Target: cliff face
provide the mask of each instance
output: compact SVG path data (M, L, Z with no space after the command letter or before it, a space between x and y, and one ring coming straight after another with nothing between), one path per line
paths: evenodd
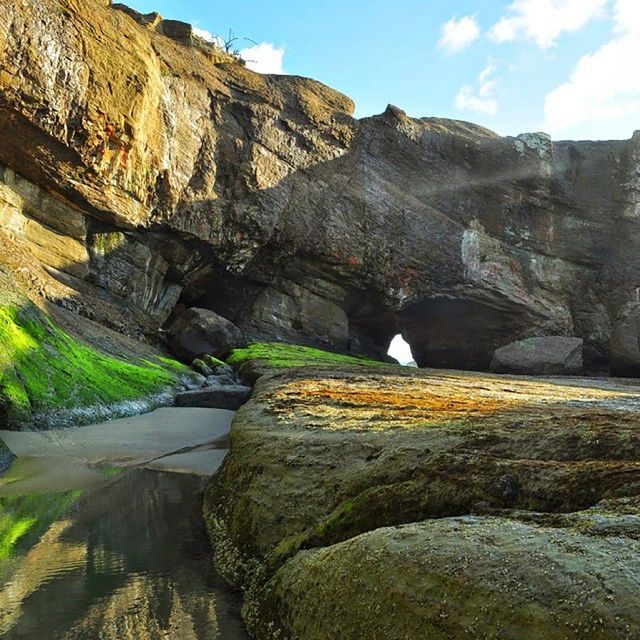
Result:
M352 101L322 84L300 77L259 75L195 36L188 26L96 0L0 0L0 232L46 267L51 279L41 283L43 296L127 334L151 333L169 318L177 304L207 306L237 323L255 337L291 340L372 354L385 351L392 336L402 329L419 364L484 369L496 347L519 338L543 334L570 334L584 338L588 365L607 364L614 318L638 296L640 239L636 226L640 211L640 137L618 142L552 142L541 133L502 138L473 124L437 119L412 119L391 106L381 116L355 121Z

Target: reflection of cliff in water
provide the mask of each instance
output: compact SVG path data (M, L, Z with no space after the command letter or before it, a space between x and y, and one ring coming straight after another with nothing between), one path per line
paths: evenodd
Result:
M54 521L37 541L15 546L10 557L0 562L0 636L9 640L24 638L77 640L91 638L103 640L204 639L242 640L246 637L236 614L237 602L211 568L210 553L201 515L202 479L190 476L138 470L122 474L100 488L87 492L72 505L67 513Z

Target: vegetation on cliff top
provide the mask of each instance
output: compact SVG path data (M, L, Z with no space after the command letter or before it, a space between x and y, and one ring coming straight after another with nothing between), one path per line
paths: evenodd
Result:
M165 358L155 360L141 359L134 363L127 362L100 352L63 331L35 305L29 303L21 305L12 304L0 306L0 422L12 427L37 421L48 415L59 412L72 412L76 422L90 421L108 416L108 408L118 403L136 400L156 394L177 383L179 374L187 372L187 368Z
M235 349L227 359L227 363L235 367L240 367L244 364L251 361L261 361L268 366L276 368L285 368L314 365L346 364L368 366L391 366L387 363L362 357L344 355L306 346L274 342L252 343L244 348Z

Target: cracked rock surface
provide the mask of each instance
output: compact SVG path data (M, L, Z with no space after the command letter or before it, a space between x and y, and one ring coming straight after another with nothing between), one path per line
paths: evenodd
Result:
M218 566L228 580L245 589L245 618L259 638L503 638L636 638L640 626L637 542L640 532L640 433L637 428L640 396L637 387L624 380L613 381L578 378L534 378L388 367L366 370L346 367L304 367L260 378L250 401L239 411L232 427L230 455L206 493L205 510Z

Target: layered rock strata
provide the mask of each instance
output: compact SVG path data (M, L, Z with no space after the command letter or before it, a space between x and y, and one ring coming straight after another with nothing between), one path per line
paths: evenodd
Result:
M640 291L638 217L639 136L626 141L554 142L542 133L503 138L481 127L458 121L409 117L393 106L380 116L355 121L352 100L319 83L300 77L261 75L248 70L241 62L194 35L190 26L139 14L103 0L2 0L0 16L0 164L0 230L78 292L76 306L97 291L125 313L122 331L152 333L184 305L209 308L238 325L251 337L293 341L376 355L385 352L392 336L401 331L410 343L418 365L487 369L494 349L515 340L540 335L570 335L584 339L586 367L606 367L610 359L610 337L619 313Z

